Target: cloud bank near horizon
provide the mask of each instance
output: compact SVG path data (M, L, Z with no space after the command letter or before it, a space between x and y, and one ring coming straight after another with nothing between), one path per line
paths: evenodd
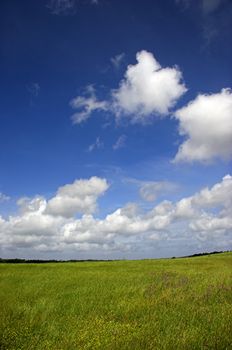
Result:
M211 247L215 249L227 249L232 247L232 175L225 175L221 181L210 188L205 188L189 197L182 198L176 202L164 200L157 204L150 210L145 211L136 203L129 203L100 219L93 215L97 208L97 200L109 189L109 184L106 179L95 177L88 179L75 180L72 184L63 185L52 198L47 199L43 196L36 196L32 198L21 198L17 201L18 213L7 218L0 217L0 240L2 252L12 251L16 254L21 248L29 253L48 252L64 252L71 248L75 251L82 252L106 251L109 253L113 251L118 253L127 252L134 249L146 249L152 246L157 247L162 243L182 244L187 242L197 249Z

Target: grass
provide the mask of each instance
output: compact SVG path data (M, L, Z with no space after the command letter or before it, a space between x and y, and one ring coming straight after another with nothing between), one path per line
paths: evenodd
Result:
M180 259L174 259L131 261L31 264L0 264L0 349L34 349L38 350L95 349L111 350L162 349L232 349L232 253L226 253L217 255Z

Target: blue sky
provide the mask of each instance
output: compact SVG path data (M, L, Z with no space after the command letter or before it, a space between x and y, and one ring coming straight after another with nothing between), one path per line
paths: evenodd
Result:
M169 0L165 1L63 0L29 1L3 0L0 5L1 41L1 77L0 92L1 98L0 159L1 163L0 184L0 255L6 257L55 258L137 258L182 255L204 250L232 249L231 212L232 181L230 177L232 165L232 96L231 89L232 67L231 25L232 5L229 0ZM178 209L184 202L189 207L181 213Z

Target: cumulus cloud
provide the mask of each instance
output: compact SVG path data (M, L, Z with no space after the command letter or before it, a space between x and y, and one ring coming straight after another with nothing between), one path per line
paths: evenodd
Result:
M61 187L57 190L56 196L50 199L47 204L46 212L52 215L58 215L66 217L71 217L77 213L92 213L96 211L97 205L97 200L99 196L103 195L109 186L106 180L96 177L92 177L87 180L83 179L74 181L72 184L68 184Z
M45 213L46 205L46 200L42 197L36 197L31 199L27 198L23 198L17 202L21 210L20 211L19 215L11 216L6 220L5 220L0 217L0 242L2 246L9 249L22 248L38 248L41 244L47 246L55 246L60 228L64 223L63 218L51 216Z
M217 235L222 233L226 230L227 231L232 229L232 218L230 217L218 217L211 214L211 215L204 213L200 216L201 217L190 223L190 228L194 231L198 232L201 239L205 239L212 233Z
M230 175L226 175L225 177L224 175L222 182L214 185L211 189L207 188L205 188L198 193L193 197L193 201L195 205L206 208L221 206L226 207L232 207L232 195L231 197L232 189L232 178Z
M126 135L121 135L117 140L113 146L111 147L115 150L117 150L125 147L126 143L126 139L127 139Z
M55 197L48 201L40 195L30 199L24 197L17 202L20 208L19 214L4 219L0 216L0 243L3 250L29 249L33 251L65 251L70 248L79 251L89 252L97 249L102 252L123 251L128 252L136 246L145 249L153 244L157 245L161 242L178 241L178 245L187 240L198 247L199 245L226 248L232 243L231 231L232 227L232 176L228 175L211 188L206 188L190 197L183 198L175 203L170 201L164 200L153 208L147 211L142 210L136 203L129 203L100 219L94 217L90 212L95 209L96 198L105 192L108 187L106 180L94 177L88 180L78 180L71 184L59 188ZM79 218L74 218L77 211L85 213ZM90 202L91 211L85 207ZM87 197L94 198L86 201ZM73 202L73 198L79 199ZM81 201L85 203L83 207Z
M118 88L111 91L111 99L108 101L101 101L97 99L95 90L91 84L88 88L87 96L78 96L70 102L71 108L79 110L72 116L73 124L79 124L87 120L94 111L107 111L114 114L117 121L126 116L128 120L134 123L146 124L155 115L163 115L168 114L171 108L175 105L177 101L187 90L182 80L182 74L177 66L162 68L152 53L144 50L136 53L137 64L128 66L123 79L120 83ZM123 54L110 59L115 67L119 66L124 56Z
M165 237L169 229L180 222L185 222L187 226L183 228L196 233L196 227L200 228L197 232L200 238L210 239L210 232L217 230L216 234L220 231L222 236L229 233L231 229L232 193L232 177L228 175L223 178L221 182L215 185L210 189L206 188L190 197L184 198L175 203L168 201L163 201L147 212L140 209L138 205L134 203L130 203L108 215L103 220L95 219L90 215L84 217L71 223L66 226L66 230L65 241L85 240L97 243L99 241L107 243L119 240L120 241L126 238L147 235L147 237L154 234L161 240ZM73 230L67 229L70 224ZM173 234L169 231L168 237ZM181 233L179 233L179 238L181 238ZM210 218L212 219L211 225Z
M146 122L151 115L163 115L167 114L181 96L186 92L186 88L182 81L182 75L180 71L177 67L172 67L162 68L161 66L152 53L151 53L144 50L136 54L137 64L128 66L124 78L121 82L119 88L112 92L113 100L113 108L118 118L124 115L129 116L132 122L138 122L142 123Z
M100 110L104 111L108 110L108 104L106 101L102 101L98 100L95 93L95 90L92 85L88 86L86 92L88 96L78 96L74 98L70 101L70 104L73 109L77 110L77 112L73 114L71 118L74 124L80 124L84 122L88 119L89 119L92 113L96 111L100 111Z
M186 106L176 111L175 116L179 122L179 134L187 138L181 145L175 158L174 162L187 162L198 161L205 162L210 161L216 158L229 159L232 157L232 93L230 89L222 89L221 92L214 94L199 94L196 99L192 101Z
M33 198L25 197L21 197L17 202L17 204L19 208L21 213L25 213L36 212L40 213L44 211L46 207L46 199L42 196L38 196L38 195Z
M221 182L216 184L211 188L206 187L192 196L182 199L176 203L175 215L178 219L179 217L186 218L198 219L202 214L202 212L204 216L205 210L207 214L207 211L212 209L220 214L221 217L226 217L232 213L232 175L227 175L223 177Z

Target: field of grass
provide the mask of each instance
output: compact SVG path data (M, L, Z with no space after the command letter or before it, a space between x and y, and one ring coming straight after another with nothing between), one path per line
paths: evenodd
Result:
M55 349L101 349L105 350L124 349L134 350L178 349L232 349L232 253L191 258L135 261L91 262L35 264L0 264L0 349Z

